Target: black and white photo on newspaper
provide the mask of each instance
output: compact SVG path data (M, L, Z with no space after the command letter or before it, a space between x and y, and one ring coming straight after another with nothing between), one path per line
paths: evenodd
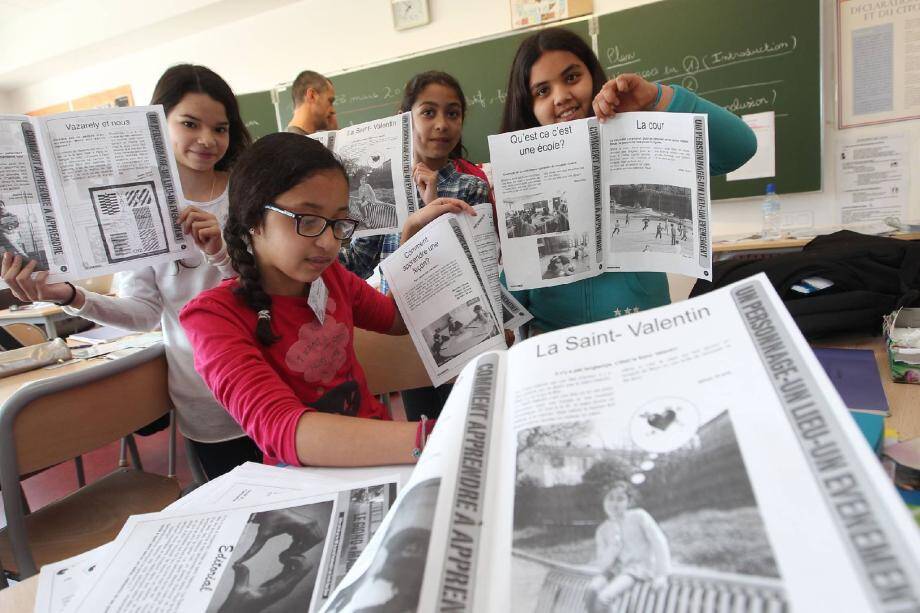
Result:
M36 270L49 270L51 281L86 278L187 257L195 247L183 234L178 219L184 200L162 106L150 106L91 110L37 117L0 114L0 248L37 261Z
M396 252L381 263L381 270L389 285L418 352L434 385L439 385L455 377L470 359L486 351L505 346L502 319L493 298L498 279L497 265L493 259L488 272L483 264L471 227L478 216L447 214L430 223L399 248Z
M704 278L711 276L708 153L706 116L674 113L624 113L602 124L593 118L489 136L489 142L503 257L509 289L520 290L570 283L609 271L655 271L679 273Z
M411 112L354 125L335 131L320 132L309 136L321 142L338 156L345 168L349 184L349 217L360 222L355 232L354 237L397 233L409 215L418 209L418 196L411 175L411 166L413 162L412 127Z

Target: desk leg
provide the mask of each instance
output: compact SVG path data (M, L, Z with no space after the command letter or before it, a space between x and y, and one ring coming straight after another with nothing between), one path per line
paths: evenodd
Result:
M45 317L45 329L48 340L53 340L57 337L57 333L55 321L50 317Z

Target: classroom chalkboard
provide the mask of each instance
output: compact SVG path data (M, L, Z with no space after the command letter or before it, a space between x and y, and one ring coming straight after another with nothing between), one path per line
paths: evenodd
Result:
M262 91L253 93L237 95L236 97L240 108L241 117L254 140L271 133L277 132L277 124L276 111L270 91Z
M468 108L464 125L463 140L470 160L477 162L488 161L487 135L498 132L511 64L519 43L533 32L527 31L471 43L453 48L419 55L368 68L330 76L336 90L336 107L340 128L396 114L404 85L413 75L426 70L440 70L452 74L460 83L467 98ZM279 113L283 127L287 125L294 113L289 85L278 89ZM582 19L564 24L590 43L588 20Z
M728 181L723 177L714 178L711 185L712 199L762 195L768 182L776 182L779 193L821 190L821 121L820 2L802 0L667 0L600 16L598 22L598 53L608 75L635 71L651 81L681 85L740 115L774 110L776 116L776 178Z

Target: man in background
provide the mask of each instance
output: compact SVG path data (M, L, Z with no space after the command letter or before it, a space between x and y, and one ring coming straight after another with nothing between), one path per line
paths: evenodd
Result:
M292 95L294 107L294 113L291 121L285 131L304 135L326 130L337 130L338 126L334 105L335 99L335 89L330 80L317 72L307 70L300 73L296 78L292 87Z

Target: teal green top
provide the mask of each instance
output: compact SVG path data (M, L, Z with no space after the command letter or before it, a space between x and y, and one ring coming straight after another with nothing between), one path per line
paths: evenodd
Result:
M544 332L601 320L630 312L662 306L670 302L667 276L663 273L612 272L564 285L511 292L534 316L533 325ZM721 175L738 168L753 156L756 150L756 139L750 127L734 114L706 100L679 86L672 85L674 94L666 112L705 113L708 117L708 131L710 175Z

